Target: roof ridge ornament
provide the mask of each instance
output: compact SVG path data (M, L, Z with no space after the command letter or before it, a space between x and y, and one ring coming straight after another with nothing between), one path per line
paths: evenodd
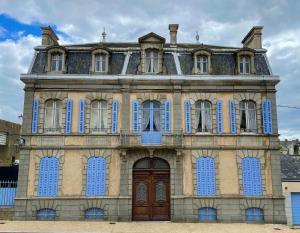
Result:
M105 27L103 28L102 37L102 43L105 42L106 42L106 35L107 35L105 31Z
M196 37L196 42L199 43L199 35L197 30L196 32L196 36L195 39Z

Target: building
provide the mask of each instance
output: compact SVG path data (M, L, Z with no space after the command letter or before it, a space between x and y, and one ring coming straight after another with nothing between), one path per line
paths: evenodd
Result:
M19 159L19 154L18 141L20 137L20 135L21 125L3 120L0 119L0 166L9 166L16 162L15 161Z
M290 141L286 139L286 140L280 142L281 148L280 150L282 154L289 155L300 155L300 143L298 139L294 140L290 140Z
M297 156L283 155L282 154L281 159L282 182L283 193L285 197L285 206L286 210L287 224L291 226L295 226L300 225L300 158L296 159Z
M272 74L265 52L261 45L262 27L253 27L243 40L241 48L206 45L198 43L177 43L178 24L170 24L170 43L162 37L152 32L141 37L134 43L113 43L104 41L95 43L72 45L58 45L58 38L49 26L42 28L42 45L37 47L29 72L20 76L25 85L25 100L22 133L25 143L21 151L18 189L16 203L15 219L103 219L112 221L149 220L238 222L251 221L285 223L284 199L282 195L275 87L280 78Z

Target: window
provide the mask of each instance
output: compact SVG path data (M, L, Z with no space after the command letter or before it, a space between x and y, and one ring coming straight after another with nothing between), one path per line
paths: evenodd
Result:
M217 220L217 210L215 208L211 208L205 207L204 208L200 208L198 211L198 218L200 222L206 222L210 221L213 222Z
M208 73L208 57L206 56L200 55L202 56L197 56L197 62L196 60L197 66L196 66L197 68L197 73Z
M41 209L37 211L36 215L36 219L39 220L54 220L56 216L56 211L53 209L47 208L43 208L45 209Z
M59 100L47 100L45 104L45 132L60 132L62 128L62 102Z
M92 157L88 159L87 164L86 186L86 195L89 196L101 196L105 195L106 181L106 161L104 158L100 157Z
M197 195L206 196L214 195L216 194L215 175L215 163L213 158L209 157L198 157L196 161L196 177L197 191Z
M146 50L145 70L146 73L158 73L159 69L159 59L158 55L159 55L158 51L154 50Z
M57 158L53 157L43 157L40 161L39 167L38 188L38 196L46 197L57 196L58 192L58 186L59 166L59 161Z
M249 208L245 210L245 217L246 221L253 222L263 222L264 220L264 214L262 209L258 208Z
M51 56L51 71L62 71L62 63L63 59L62 58L62 54L60 53L52 53Z
M107 102L103 100L98 101L97 99L97 101L93 101L91 105L91 131L95 133L96 132L106 132L107 128Z
M246 157L242 159L242 172L243 190L243 194L247 196L261 196L262 194L262 185L261 168L260 161L258 158L250 157Z
M161 104L157 101L146 101L143 103L142 110L143 118L142 121L142 127L143 131L160 131L161 127Z
M108 58L107 60L107 55L105 54L100 53L95 55L95 72L107 72L107 62Z
M240 128L241 132L256 132L256 104L252 101L241 101L240 104Z
M90 208L86 210L85 211L85 219L93 220L97 220L105 218L104 217L104 213L103 209L97 208Z
M250 57L248 56L240 56L240 65L239 63L240 69L240 74L250 74Z
M195 104L195 112L196 110L195 119L195 124L196 132L212 132L212 124L211 107L211 103L208 101L197 101Z

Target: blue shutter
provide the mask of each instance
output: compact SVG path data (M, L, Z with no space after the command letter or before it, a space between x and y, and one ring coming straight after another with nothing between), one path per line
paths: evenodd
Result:
M113 100L112 105L112 133L117 133L118 127L118 100Z
M46 208L38 210L36 216L37 220L54 220L56 216L56 211L53 209Z
M217 103L217 128L218 134L222 134L223 130L222 121L222 100L218 100Z
M134 133L138 133L139 129L139 104L138 100L134 100L132 106L133 123L133 131Z
M85 213L85 219L95 219L93 220L99 219L103 219L104 217L104 213L103 209L97 208L90 208L86 210Z
M79 133L84 133L84 126L85 110L85 101L82 99L80 99L79 114Z
M200 208L198 211L198 218L200 222L212 221L216 221L217 219L217 213L216 209L207 207L203 207L205 208Z
M40 160L39 174L38 183L38 196L45 196L49 197L53 196L57 196L58 192L58 182L59 166L59 162L57 158L51 157L45 157Z
M262 209L258 208L249 208L245 210L245 217L246 221L255 222L262 222L264 219L264 214Z
M92 157L88 159L87 163L87 167L86 188L86 195L89 196L101 196L105 195L106 175L106 161L104 158L100 157Z
M39 107L39 100L36 98L35 97L33 101L32 116L32 133L34 134L38 132L38 123Z
M72 99L68 99L66 105L66 129L65 129L67 134L71 133L72 131L72 115L73 107L73 103Z
M230 125L231 133L235 134L236 132L236 119L235 106L235 102L234 100L230 100L229 103L230 107L229 105L230 111Z
M170 132L171 130L171 111L170 100L166 100L165 103L165 130L166 132Z
M272 134L272 104L271 100L267 99L262 101L262 110L263 126L263 130L264 134Z
M189 134L190 132L191 134L191 121L190 106L190 102L191 101L187 100L184 102L185 110L185 132Z
M206 196L214 195L216 194L215 175L215 163L213 158L207 157L198 157L196 161L196 171L197 191L197 195Z
M262 184L261 169L260 160L256 158L251 157L247 157L242 159L242 169L243 187L243 191L244 195L249 196L261 196L262 194Z

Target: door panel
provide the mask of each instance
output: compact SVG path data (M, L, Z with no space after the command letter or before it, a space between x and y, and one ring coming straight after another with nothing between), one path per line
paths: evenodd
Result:
M292 219L293 225L300 225L300 193L291 193L291 197L292 211Z

